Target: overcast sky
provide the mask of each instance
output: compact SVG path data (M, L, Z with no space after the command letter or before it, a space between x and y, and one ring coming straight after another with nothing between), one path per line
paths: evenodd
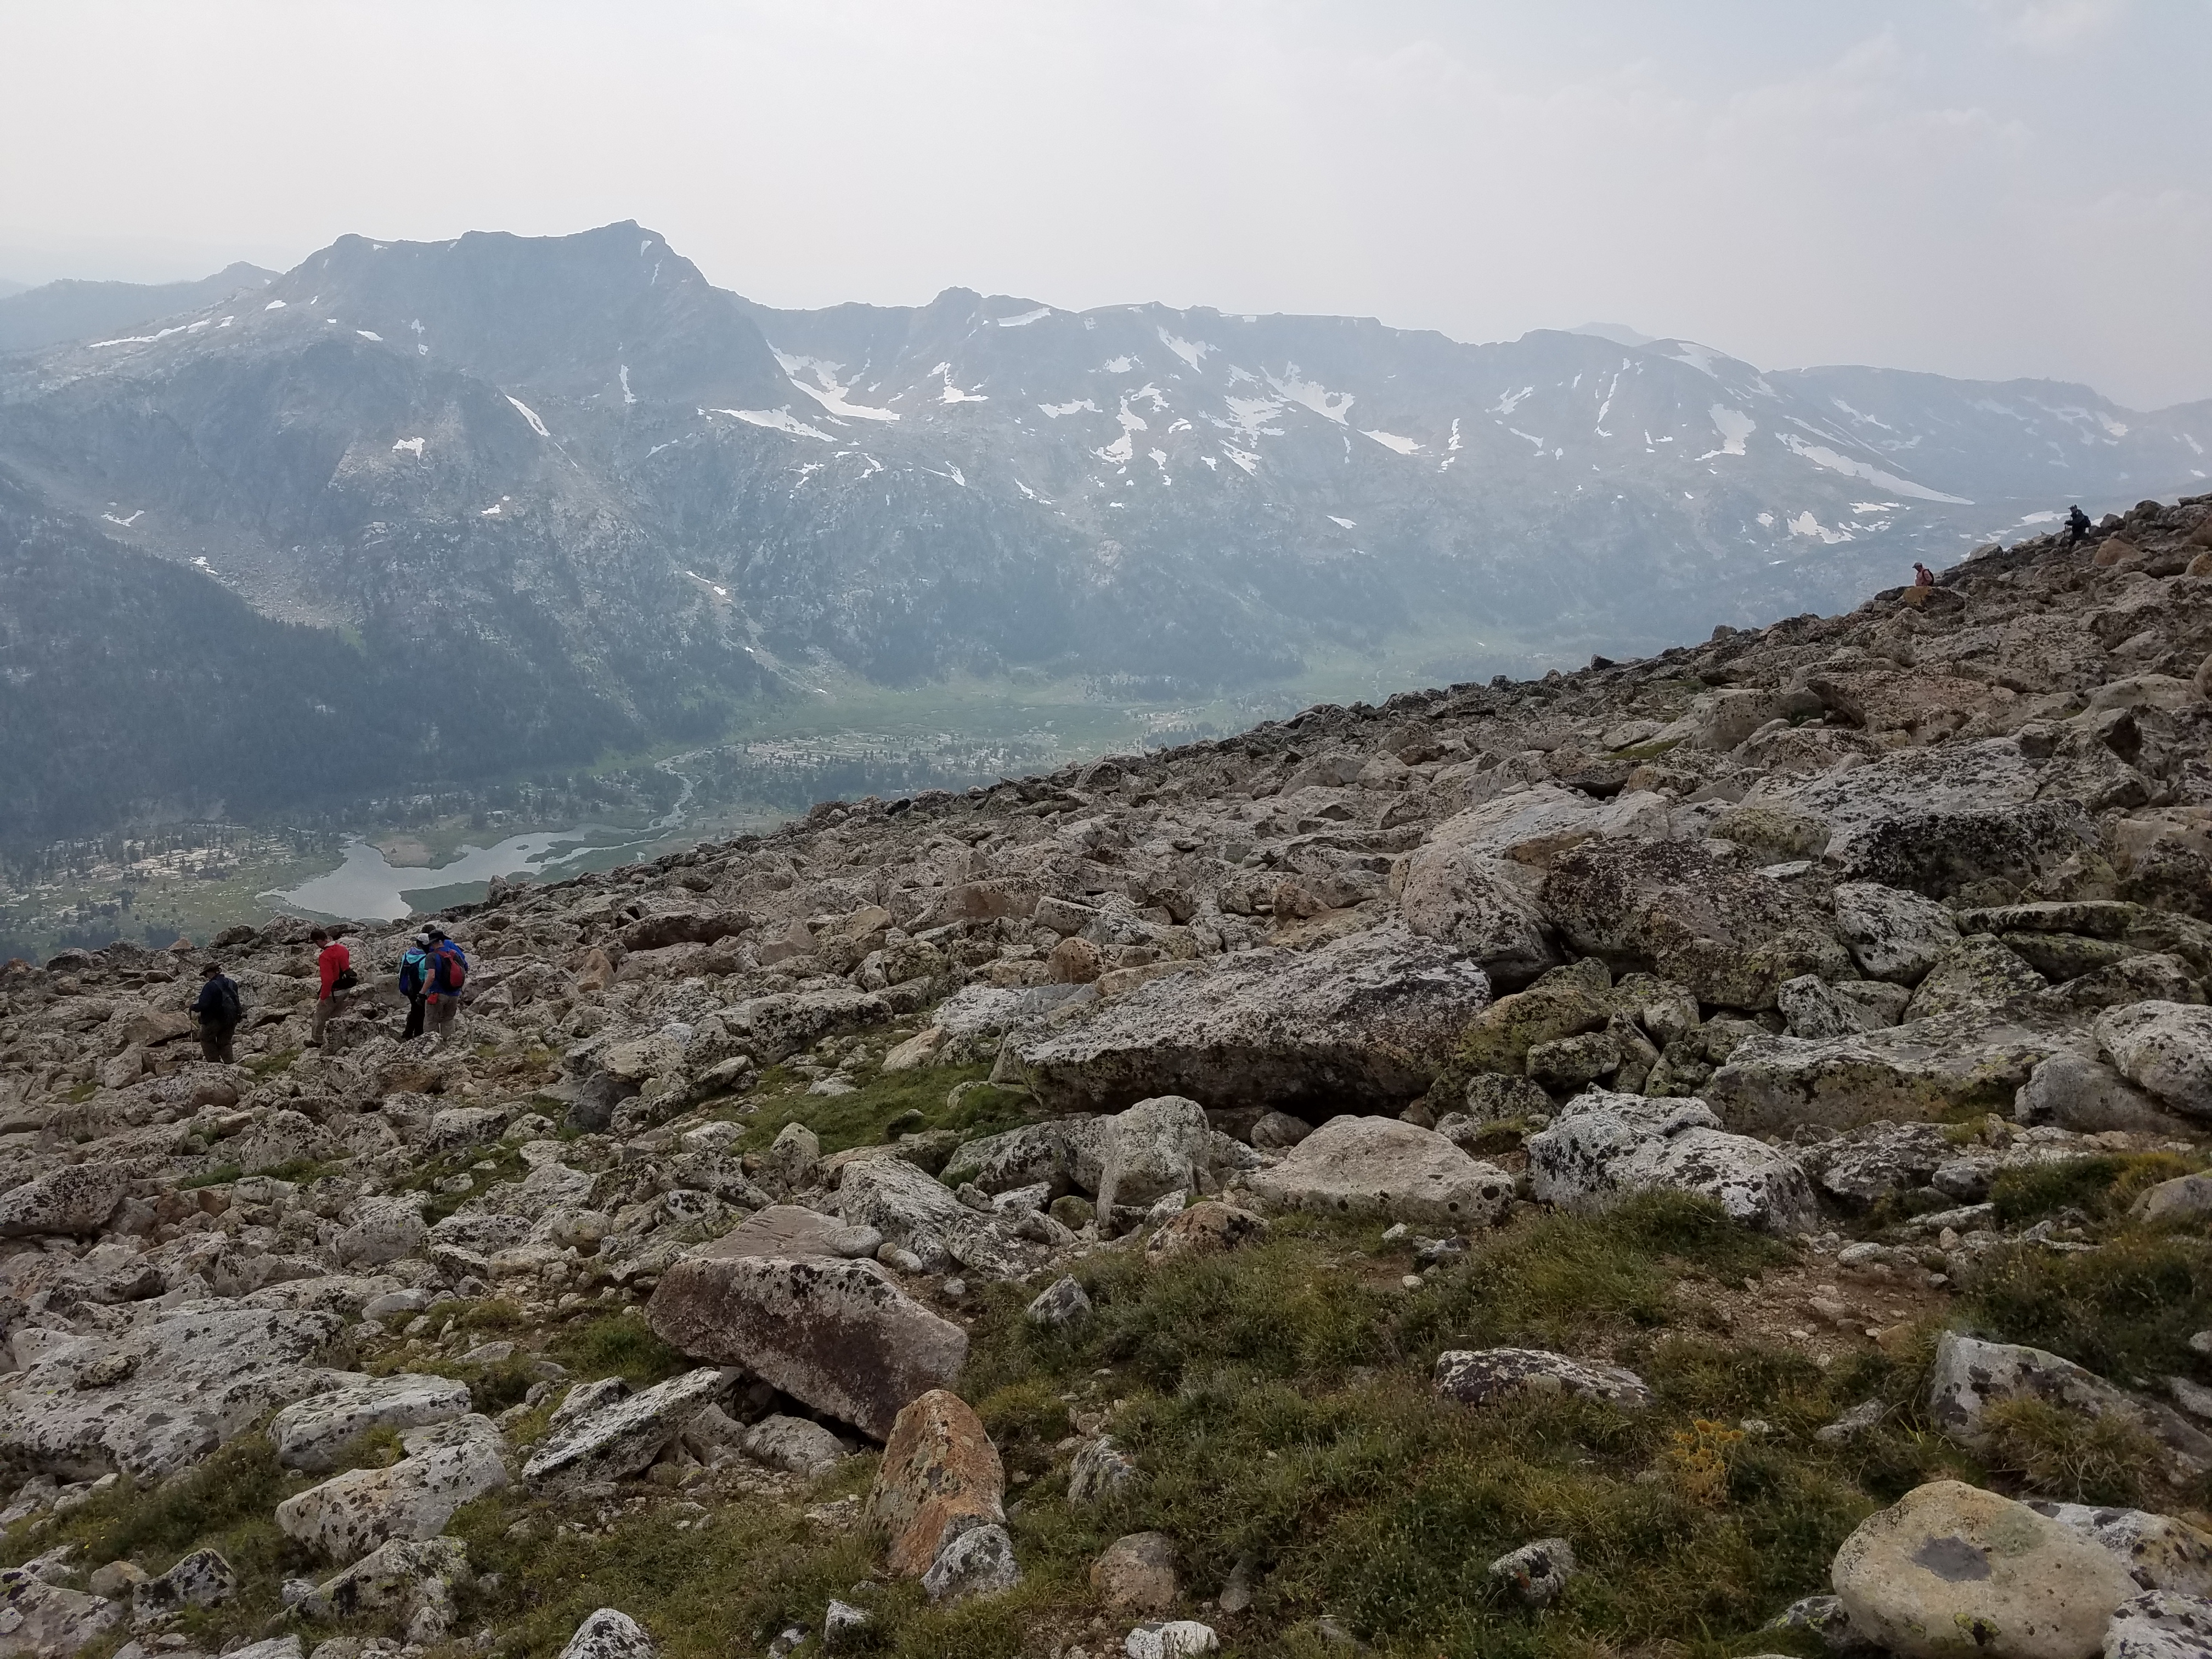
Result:
M1479 341L1599 319L1705 342L1767 367L1858 362L1990 378L2036 375L2083 380L2137 408L2212 396L2212 0L786 0L782 3L341 0L0 0L0 277L198 276L239 257L287 266L343 232L431 240L478 228L550 234L630 217L659 230L719 283L778 306L917 302L952 284L1077 307L1124 301L1362 314Z

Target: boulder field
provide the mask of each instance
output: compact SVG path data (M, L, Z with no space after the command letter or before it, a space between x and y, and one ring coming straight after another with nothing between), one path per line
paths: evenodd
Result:
M351 932L363 984L313 1048L306 920L0 969L0 1653L344 1659L453 1643L520 1656L890 1650L1040 1655L1521 1650L1542 1629L1595 1650L1756 1637L1852 1653L2064 1659L2212 1652L2212 496L2111 519L2086 544L1986 547L1928 586L1628 662L1310 711L1241 734L953 793L822 804L782 829L443 912L476 967L453 1036L405 1041L392 976L411 923ZM182 1012L210 959L242 988L237 1065L201 1061ZM1656 1538L1710 1561L1662 1580L1638 1552ZM1753 1536L1820 1540L1811 1557L1726 1553Z

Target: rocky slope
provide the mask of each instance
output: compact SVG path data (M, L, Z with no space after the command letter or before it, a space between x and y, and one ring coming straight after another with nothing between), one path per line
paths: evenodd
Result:
M1173 702L1351 659L1496 666L1651 649L1688 629L1850 604L1917 556L1936 562L2077 498L2096 510L2203 477L2212 408L2128 412L2075 386L1971 384L1866 368L1772 373L1680 341L1633 347L1555 331L1478 347L1362 320L1122 306L1079 313L956 289L923 307L772 310L716 288L655 233L625 223L556 240L474 234L434 245L343 238L252 295L0 365L0 465L51 514L215 579L275 618L354 629L378 661L427 654L477 665L492 684L481 725L535 744L527 709L588 693L571 760L591 757L611 728L632 741L713 733L765 696L812 696L826 675L896 685L947 675L1096 675L1127 696Z
M2139 507L2074 551L2045 539L1978 556L1932 587L1570 674L1320 708L1237 738L951 795L824 804L783 831L490 901L446 918L476 966L453 1037L400 1042L394 929L357 935L365 988L310 1051L305 924L9 966L1 980L1 1451L10 1486L0 1653L492 1651L1097 1655L1579 1652L1723 1641L1729 1650L2070 1656L2203 1653L2212 1599L2212 499ZM210 957L245 988L239 1066L198 1060L179 1009Z

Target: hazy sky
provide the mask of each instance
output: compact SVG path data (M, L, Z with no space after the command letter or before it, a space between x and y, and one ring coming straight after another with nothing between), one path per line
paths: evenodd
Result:
M1124 301L1363 314L1479 341L1598 319L1704 341L1768 367L1850 361L1978 376L2081 379L2138 408L2212 395L2212 0L787 0L784 3L342 0L0 0L0 276L180 276L243 258L286 266L343 232L431 240L478 228L550 234L633 216L664 234L718 283L775 305L916 301L955 283L1078 307Z

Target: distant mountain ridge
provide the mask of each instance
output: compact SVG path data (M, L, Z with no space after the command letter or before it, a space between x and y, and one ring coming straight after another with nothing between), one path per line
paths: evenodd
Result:
M264 286L279 274L240 261L204 279L157 284L65 279L35 287L0 282L0 354L34 350L49 345L86 339L192 310L248 289Z
M1559 330L1480 346L1357 319L1243 315L1141 304L1081 311L955 289L918 307L768 308L716 288L658 234L629 222L561 239L477 233L434 245L346 236L266 285L113 335L0 362L0 467L43 512L210 576L274 618L355 629L374 651L464 653L508 719L556 683L579 759L608 741L711 734L762 696L805 696L830 671L896 686L943 675L1083 674L1142 681L1164 696L1268 683L1322 658L1426 651L1439 678L1650 650L1728 618L1837 606L2078 498L2094 509L2202 486L2212 403L2141 415L2081 387L1837 368L1772 373L1679 340L1636 347Z

